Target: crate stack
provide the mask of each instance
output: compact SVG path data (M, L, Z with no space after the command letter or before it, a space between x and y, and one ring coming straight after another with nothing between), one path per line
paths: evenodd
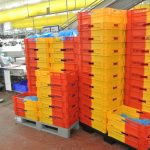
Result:
M35 39L25 39L24 41L25 47L26 63L27 74L28 86L28 91L31 93L36 94L36 80L35 71L37 68L37 52L36 43Z
M126 46L125 81L125 92L124 105L121 106L108 113L108 136L112 137L130 146L139 150L147 150L150 146L150 102L150 92L149 94L150 88L150 37L150 26L149 28L150 20L150 12L146 9L141 9L137 10L129 10L127 14L127 23L126 42L127 40Z
M14 105L14 109L16 116L20 116L21 117L30 119L36 121L38 120L38 108L37 97L33 95L35 94L29 93L22 93L24 94L19 94L13 97Z
M149 27L150 21L150 11L147 9L136 9L138 10L134 10L128 11L128 15L127 34L127 40L126 61L126 82L125 86L126 90L125 95L125 104L131 107L133 107L141 110L142 111L150 112L150 99L149 101L150 93L150 25Z
M107 127L108 131L108 136L109 136L130 146L136 149L141 150L148 150L150 147L150 113L144 112L129 106L121 105L123 106L119 107L108 113L108 123Z
M85 124L106 134L107 120L107 111L108 111L116 107L121 105L123 101L124 82L125 48L125 39L126 17L126 11L115 10L110 8L105 9L98 9L91 12L83 12L78 15L78 26L80 42L80 64L79 71L80 85L79 83L80 91L79 95L80 99L80 121Z
M41 64L36 72L36 77L37 81L36 81L39 112L39 122L50 125L53 125L65 128L69 128L75 123L78 121L78 85L77 70L77 66L76 62L77 56L75 52L76 50L74 43L74 38L70 38L68 39L66 38L62 40L60 38L40 39L41 38L37 39L38 45L38 52L41 48L41 52L39 59L40 60L41 59L42 60ZM48 42L48 47L47 45ZM47 51L46 49L47 46Z

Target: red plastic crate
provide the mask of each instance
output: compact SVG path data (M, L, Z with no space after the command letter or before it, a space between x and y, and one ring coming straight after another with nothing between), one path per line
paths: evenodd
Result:
M35 95L32 93L22 93L24 94L20 94L13 96L14 107L17 108L24 109L25 105L24 107L24 97L29 96Z
M75 94L71 96L67 99L63 99L63 100L57 97L55 98L56 97L52 97L52 106L60 107L63 108L67 106L65 105L69 105L78 104L78 93L76 96Z
M148 34L146 37L146 30L144 29L140 29L142 30L138 29L136 30L134 29L132 30L127 30L126 35L126 41L129 42L141 42L150 41L148 37L147 38Z
M59 126L65 128L70 128L73 124L79 120L78 112L73 113L75 114L71 114L73 115L69 118L68 119L56 117L52 117L53 119L53 124L57 126Z
M134 91L130 91L126 89L125 94L124 100L124 104L131 107L141 110L142 108L142 103L145 103L144 99L143 101L142 98L143 97L142 93L140 94L141 93L137 94L135 93L131 95L131 93Z
M70 88L69 91L56 90L52 89L52 93L51 91L52 96L59 96L71 94L70 95L77 93L78 93L78 88Z
M126 46L127 47L126 50L126 54L131 55L150 55L150 50L146 49L146 43L142 42L144 43L138 42L135 42L131 43L127 43Z
M78 80L77 72L67 72L63 73L51 73L51 84L54 85L52 84L57 85L63 85L72 84Z
M147 19L147 13L148 9L138 9L134 10L129 10L127 14L127 29L146 29Z
M145 56L143 55L126 55L126 66L129 67L135 67L139 68L148 67L150 66L150 63L145 61Z
M144 67L142 68L126 67L126 69L125 78L130 79L139 80L144 81L145 80L149 80L150 78L148 75L144 75Z
M37 67L32 67L26 66L27 72L27 76L35 76L35 72L37 69Z
M91 127L92 127L92 125L91 118L85 115L86 114L79 113L80 122L81 122Z
M24 109L16 108L14 108L15 115L18 116L25 117L25 113Z
M71 104L67 106L62 108L63 107L49 106L52 107L52 116L58 117L62 117L62 118L71 114L73 114L73 113L78 111L78 104L74 103L76 104L72 104L71 106Z
M150 139L150 138L143 138L145 139L138 137L138 138L129 134L119 131L118 132L118 133L124 135L125 136L125 140L124 143L136 149L141 150L148 150L148 149L150 146L150 141L149 143Z
M87 24L91 24L91 17L90 12L80 12L80 14L79 12L77 16L78 20L78 25Z
M35 86L36 86L36 76L28 76L27 74L28 85Z
M92 114L92 110L94 110L94 108L92 108L84 104L80 103L79 107L79 111L80 113L85 115L90 118L91 118Z
M31 94L32 93L36 95L37 91L37 90L36 86L33 86L28 84L28 90Z

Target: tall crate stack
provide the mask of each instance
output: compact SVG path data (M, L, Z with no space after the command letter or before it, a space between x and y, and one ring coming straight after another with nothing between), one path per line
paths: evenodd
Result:
M25 45L25 49L26 61L27 77L28 82L28 86L29 92L34 93L32 94L36 94L36 80L35 71L37 68L37 52L36 43L35 39L25 39L24 41Z
M17 95L13 97L14 105L14 109L16 116L18 116L30 119L36 121L38 121L38 108L37 99L35 99L36 93L37 93L36 82L36 77L35 73L37 68L38 68L38 60L37 49L36 40L34 39L26 39L24 40L25 46L26 64L27 73L28 87L28 93L25 93ZM34 99L32 99L33 97L34 95Z
M128 11L128 15L127 34L127 40L126 61L126 82L125 86L126 90L125 95L125 104L131 107L137 108L138 109L142 111L150 112L150 99L149 101L150 93L150 25L149 27L150 21L150 11L147 9L138 9L136 10L132 10Z
M78 26L80 42L80 58L79 77L80 81L79 83L80 91L79 95L80 99L80 121L85 124L102 132L105 133L108 131L106 130L107 124L107 111L108 111L116 107L121 105L123 101L124 91L124 82L125 48L125 40L126 18L126 11L117 10L109 8L104 9L98 9L91 12L84 12L78 14Z
M66 38L62 41L60 38L40 39L41 38L37 39L37 43L38 51L42 50L41 51L40 57L37 59L41 60L41 66L39 66L39 68L36 72L36 76L37 82L36 80L37 92L39 112L39 121L46 124L51 125L53 125L65 128L69 128L75 123L78 121L78 87L77 68L76 59L77 59L75 43L74 38Z
M150 121L149 123L150 117L150 108L149 101L150 93L149 95L150 79L149 81L150 73L149 69L150 49L150 29L149 25L150 21L150 12L146 9L140 9L136 10L129 10L127 14L127 21L126 44L126 63L125 70L125 92L124 105L113 110L108 113L108 136L112 137L130 146L139 150L147 150L150 146Z

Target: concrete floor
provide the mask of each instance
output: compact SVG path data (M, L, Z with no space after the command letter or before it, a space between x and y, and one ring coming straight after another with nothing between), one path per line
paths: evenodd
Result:
M86 132L81 129L80 130L73 133L71 138L67 139L62 138L57 136L42 132L38 131L34 129L17 124L15 124L14 118L13 107L11 98L14 93L2 92L4 93L0 93L0 99L2 96L5 100L5 102L0 104L0 150L127 150L126 146L115 144L111 145L103 141L103 137L98 134L94 133L91 134Z

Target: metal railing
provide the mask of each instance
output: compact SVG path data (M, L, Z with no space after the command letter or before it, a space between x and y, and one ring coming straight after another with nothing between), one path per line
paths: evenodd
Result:
M88 5L84 8L83 8L77 12L81 12L90 11L103 2L105 0L95 0L95 1ZM67 28L76 21L77 21L77 15L72 16L74 17L68 18L68 20L64 23L59 26L63 29Z

